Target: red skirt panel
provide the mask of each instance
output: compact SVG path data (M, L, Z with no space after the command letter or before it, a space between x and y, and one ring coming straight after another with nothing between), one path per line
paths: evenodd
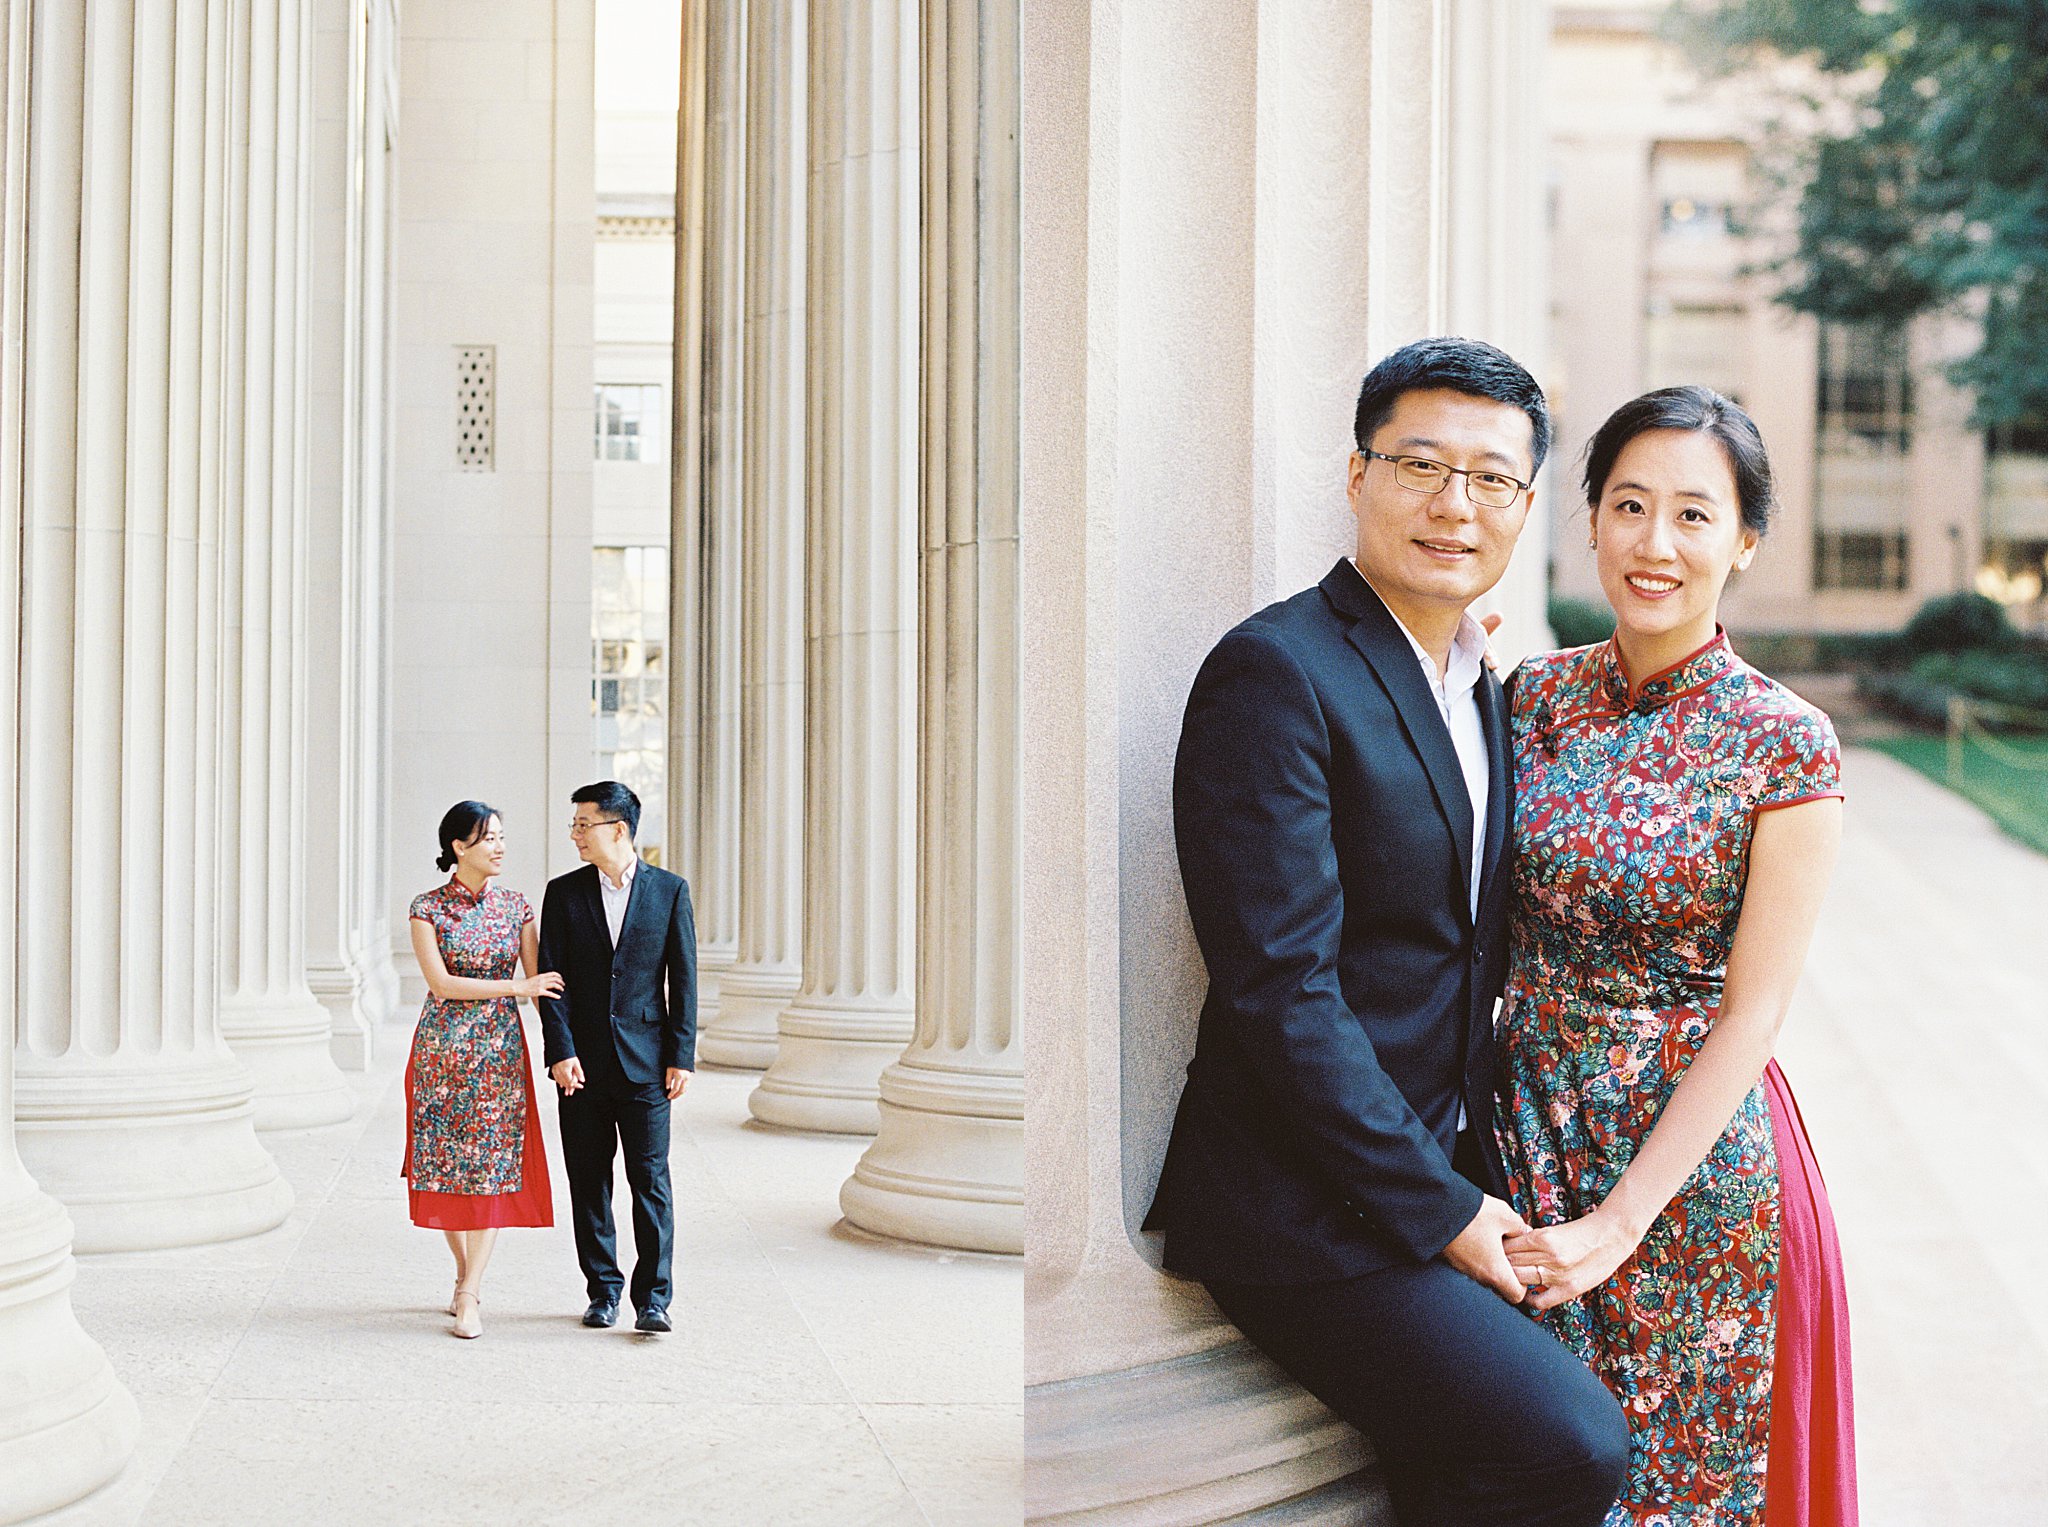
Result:
M521 1185L515 1193L465 1194L409 1189L411 1221L420 1227L454 1231L507 1227L549 1227L553 1225L551 1189L529 1059L521 1068L525 1099L525 1121L521 1149ZM413 1068L409 1059L406 1075L407 1141L401 1176L410 1180L412 1156Z
M1817 1161L1796 1102L1775 1060L1766 1066L1764 1082L1772 1116L1782 1188L1782 1249L1765 1500L1764 1527L1856 1527L1858 1517L1848 1305L1834 1218Z

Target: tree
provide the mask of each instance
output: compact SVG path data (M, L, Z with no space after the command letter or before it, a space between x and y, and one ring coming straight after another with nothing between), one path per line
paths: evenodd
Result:
M1895 324L1938 311L1966 311L1981 323L1981 346L1953 367L1953 379L1975 396L1979 427L2048 421L2048 42L2048 2L2027 0L1689 0L1677 23L1695 58L1721 74L1778 56L1803 61L1832 87L1832 119L1849 125L1810 136L1790 181L1797 194L1797 246L1785 263L1782 302L1827 320Z

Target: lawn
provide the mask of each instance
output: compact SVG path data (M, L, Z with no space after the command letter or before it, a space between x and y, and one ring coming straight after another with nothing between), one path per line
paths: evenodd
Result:
M2009 834L2043 853L2048 853L2048 737L2009 735L1998 736L1992 750L1973 737L1966 738L1960 793L1990 815ZM1947 741L1943 736L1916 734L1872 741L1870 745L1887 753L1943 785L1949 785ZM2024 768L2012 755L2032 766Z

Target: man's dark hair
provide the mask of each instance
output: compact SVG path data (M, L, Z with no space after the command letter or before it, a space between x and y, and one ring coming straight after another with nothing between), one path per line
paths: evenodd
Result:
M1701 431L1712 435L1727 455L1737 492L1742 524L1760 536L1767 532L1777 504L1773 476L1764 442L1755 423L1737 403L1705 386L1691 385L1654 390L1622 405L1598 429L1586 447L1583 485L1588 505L1597 505L1620 452L1628 443L1644 433L1657 430Z
M1541 468L1554 434L1545 395L1529 372L1505 352L1482 341L1442 335L1409 343L1385 357L1364 377L1356 408L1354 426L1358 449L1367 451L1378 428L1387 421L1401 395L1411 391L1448 390L1521 408L1531 420L1533 468Z
M627 827L629 839L636 837L641 811L641 802L635 793L622 782L607 780L583 786L571 795L572 804L592 804L609 819L621 820Z

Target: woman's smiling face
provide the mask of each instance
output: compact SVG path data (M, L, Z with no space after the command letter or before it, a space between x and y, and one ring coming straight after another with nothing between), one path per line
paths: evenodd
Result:
M1732 571L1749 566L1759 538L1743 522L1734 471L1726 450L1712 432L1656 428L1634 437L1617 455L1597 503L1591 507L1599 579L1624 637L1661 648L1687 640L1694 647L1712 639L1721 591Z

